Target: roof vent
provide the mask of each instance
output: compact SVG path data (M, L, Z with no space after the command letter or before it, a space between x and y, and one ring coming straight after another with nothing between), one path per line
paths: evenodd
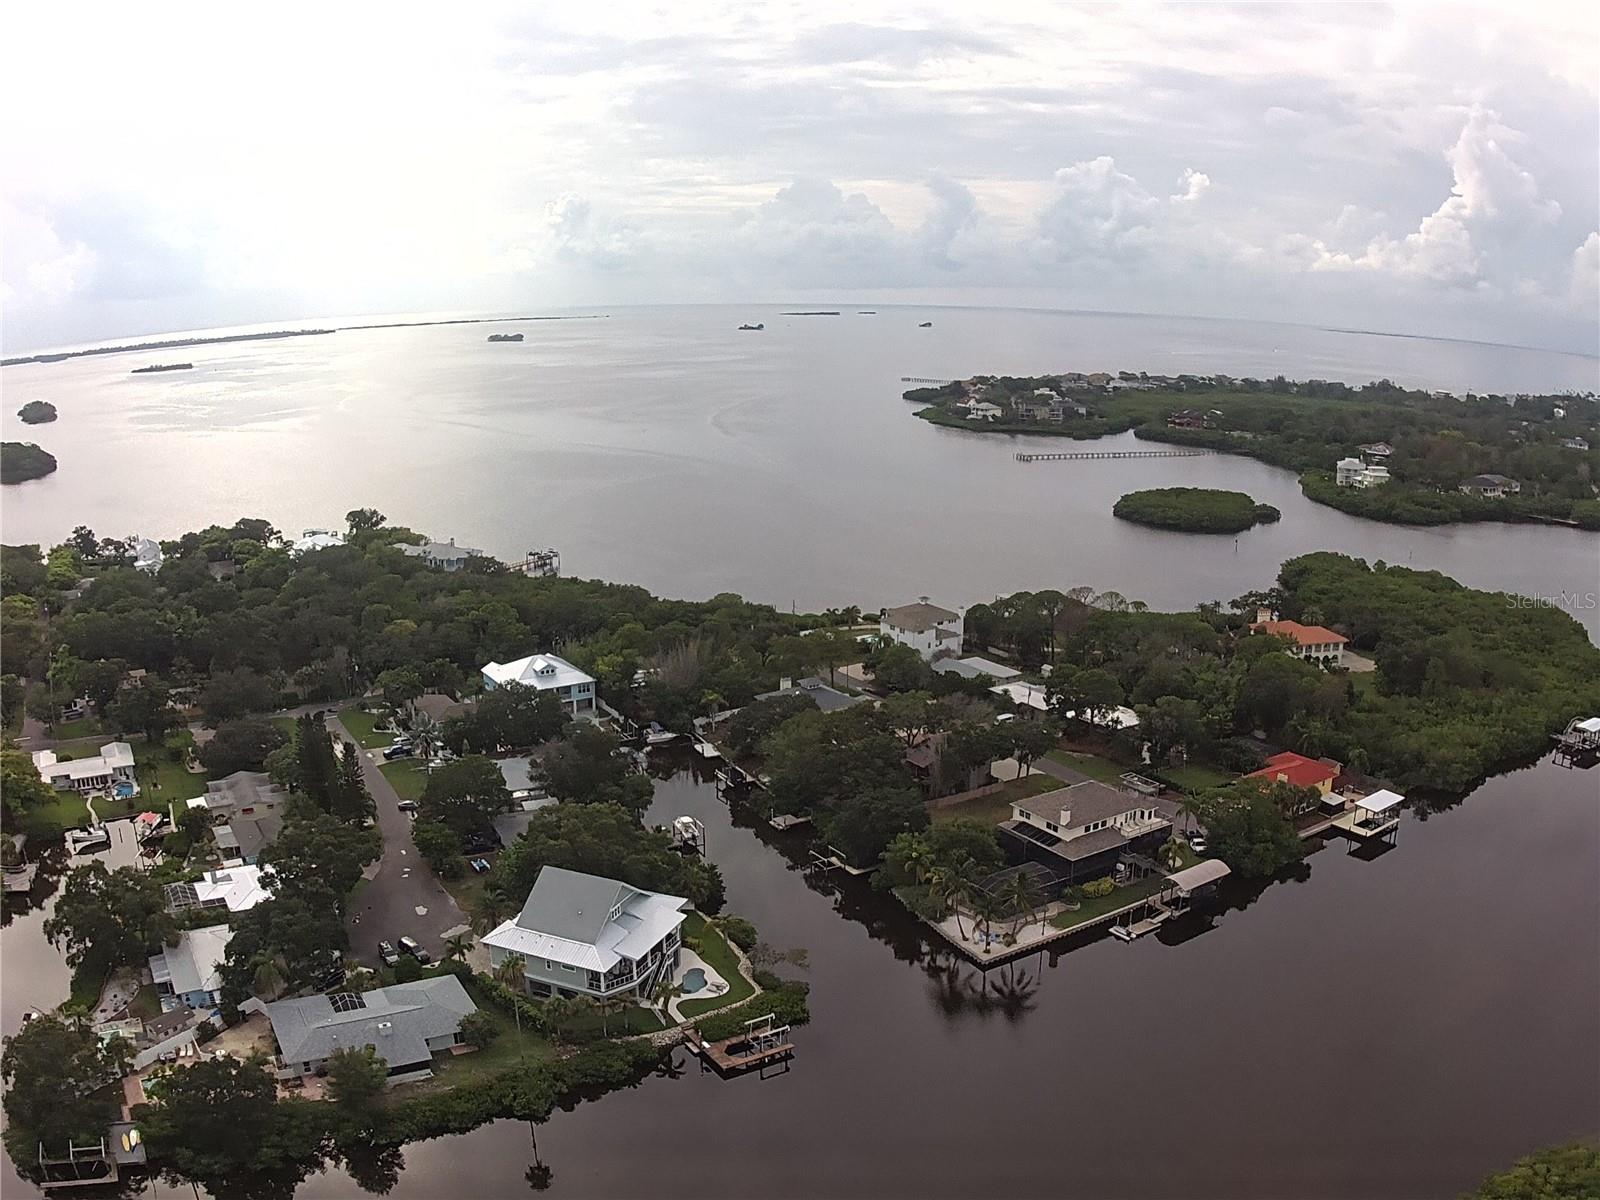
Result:
M392 1034L393 1027L391 1021L382 1021L377 1023L376 1028L380 1035L387 1035Z

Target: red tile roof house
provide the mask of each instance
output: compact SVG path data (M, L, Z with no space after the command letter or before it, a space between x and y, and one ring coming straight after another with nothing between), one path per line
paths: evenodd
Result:
M1323 796L1328 794L1343 769L1337 764L1312 759L1294 752L1286 751L1270 757L1263 768L1249 774L1244 778L1261 778L1277 782L1285 782L1297 787L1315 787Z
M1312 662L1328 660L1328 666L1339 667L1343 665L1343 655L1348 639L1332 630L1319 625L1306 625L1290 620L1263 620L1251 624L1251 630L1289 638L1293 643L1288 652Z

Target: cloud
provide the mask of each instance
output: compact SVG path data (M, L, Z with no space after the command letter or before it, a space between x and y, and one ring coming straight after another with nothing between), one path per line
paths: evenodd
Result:
M1199 200L1210 188L1211 182L1209 176L1192 168L1186 168L1178 182L1179 191L1169 198L1176 203L1192 203Z
M1060 168L1054 175L1051 197L1038 216L1039 236L1046 251L1058 260L1117 260L1146 254L1155 240L1154 225L1160 202L1131 176L1119 170L1110 155Z
M1600 232L1591 232L1582 244L1573 252L1569 285L1569 296L1573 303L1582 311L1590 315L1600 312Z

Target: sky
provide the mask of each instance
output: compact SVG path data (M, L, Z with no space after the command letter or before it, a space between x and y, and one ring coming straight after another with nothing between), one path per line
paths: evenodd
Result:
M827 300L1018 306L1245 318L1600 351L1600 5L1153 5L778 3L711 5L663 5L194 5L8 5L0 28L0 341L8 353L122 336L349 313L550 311L632 304Z

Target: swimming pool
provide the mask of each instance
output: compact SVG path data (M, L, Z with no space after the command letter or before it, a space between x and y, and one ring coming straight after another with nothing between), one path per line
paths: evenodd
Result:
M688 995L706 988L706 976L703 968L695 967L687 970L684 975L681 986L683 992Z

